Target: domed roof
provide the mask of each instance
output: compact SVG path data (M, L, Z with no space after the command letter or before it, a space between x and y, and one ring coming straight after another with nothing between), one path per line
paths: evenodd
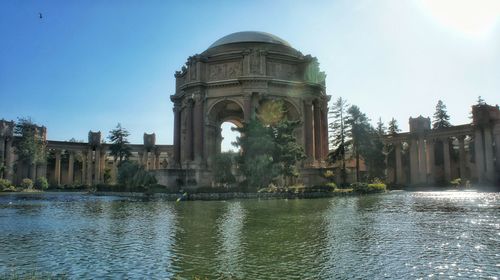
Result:
M288 42L272 34L264 32L252 31L245 31L241 32L238 32L230 34L221 38L213 43L208 49L224 45L233 43L252 42L257 42L275 44L283 45L288 47L292 47Z

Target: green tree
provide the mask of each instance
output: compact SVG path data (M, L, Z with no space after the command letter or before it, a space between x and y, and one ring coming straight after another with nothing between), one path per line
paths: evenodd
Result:
M18 137L16 143L16 147L15 151L18 157L18 160L23 163L28 165L31 169L35 168L34 164L41 164L46 162L46 158L45 149L46 144L45 140L41 134L38 126L29 118L19 118L14 128L14 135ZM34 174L34 170L31 170L30 174Z
M385 128L380 119L375 129L370 129L370 140L368 143L364 157L365 157L365 162L368 168L368 174L371 179L379 178L380 179L385 177L384 171L386 166L385 157L386 148L384 142L383 138L385 133Z
M272 157L273 152L275 148L275 144L269 128L265 126L257 119L254 119L244 125L240 128L235 129L240 132L240 136L236 140L235 146L239 147L243 150L238 158L239 170L245 176L247 185L258 189L269 185L272 179L278 175L278 171Z
M446 105L440 100L439 100L436 106L436 110L433 116L433 129L437 129L444 128L452 126L451 125L449 121L450 118L446 110Z
M127 160L131 155L131 149L129 145L127 138L130 134L126 129L122 128L121 124L119 122L115 129L111 130L108 138L111 142L110 147L110 153L114 158L115 162L117 159L120 165L123 160Z
M357 105L353 105L347 110L348 116L346 121L346 125L350 127L347 135L350 139L347 144L351 147L352 152L352 156L354 157L356 164L356 182L359 182L360 178L360 157L362 156L366 158L368 154L370 145L371 135L371 125L369 124L369 120L364 113L362 113Z
M389 122L387 131L389 135L394 135L398 134L401 130L399 127L396 119L392 118Z
M341 162L341 168L340 172L342 183L345 184L347 175L346 168L346 147L347 135L350 129L349 127L346 127L346 121L348 106L347 101L340 96L334 103L332 108L329 112L333 121L329 125L331 134L330 138L330 142L333 148L333 150L329 153L328 158L329 162L333 163L340 160Z
M487 105L487 104L484 99L480 96L478 96L477 103L476 105L483 106L483 105Z
M379 117L379 119L377 123L376 129L376 133L379 137L383 137L385 135L386 129L387 129L382 121L381 117Z
M235 183L236 179L232 172L234 161L236 154L229 152L225 152L216 156L214 160L214 166L213 170L214 174L214 181L217 183L222 185Z
M388 158L387 165L388 167L395 168L395 148L393 144L389 144L384 148L386 148L387 158ZM398 134L401 130L398 125L396 119L392 118L389 122L387 132L388 135L393 136Z
M294 132L296 128L300 125L300 121L290 121L286 119L283 103L279 106L273 106L273 117L269 118L267 113L261 117L252 120L236 130L239 131L241 136L237 138L235 145L241 148L242 152L238 159L239 169L246 178L248 186L259 188L268 186L274 180L281 178L283 183L288 184L291 180L299 175L296 163L305 158L305 154L301 146L297 144ZM282 116L279 122L274 116Z
M147 187L158 182L154 176L154 175L144 169L144 167L136 162L132 162L127 160L122 162L118 168L118 183L126 189L128 190L140 188L147 189Z
M294 132L300 124L300 121L294 121L282 120L275 125L270 127L273 138L274 139L275 147L273 155L273 160L278 166L279 174L283 177L285 186L286 185L290 184L293 179L299 177L299 172L297 168L296 163L306 158L304 150L297 142Z

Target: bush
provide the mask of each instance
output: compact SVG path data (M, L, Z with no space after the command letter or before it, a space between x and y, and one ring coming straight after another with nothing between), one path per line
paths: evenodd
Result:
M23 178L25 179L22 179L20 186L24 189L26 189L31 190L33 186L33 182L32 180L28 178Z
M458 187L462 185L462 180L461 178L457 178L451 181L450 182L451 185L455 187Z
M157 182L156 178L149 172L144 169L144 167L135 162L125 161L119 166L118 171L118 183L123 186L128 190L135 189L144 189L151 185L156 184Z
M0 178L0 190L5 192L9 192L16 191L16 189L9 180Z
M46 190L47 189L49 185L47 179L44 177L38 177L35 182L35 188L42 190Z
M11 186L12 185L10 181L7 179L1 179L0 177L0 188L7 188Z
M385 192L386 190L386 185L383 183L370 183L372 184L364 183L353 183L352 185L351 183L351 187L355 192L362 193L374 193Z

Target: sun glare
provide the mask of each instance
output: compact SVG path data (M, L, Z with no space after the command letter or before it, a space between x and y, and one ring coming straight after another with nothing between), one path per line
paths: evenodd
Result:
M431 14L439 24L468 37L478 38L487 37L499 22L500 14L500 1L496 0L421 0L424 10Z

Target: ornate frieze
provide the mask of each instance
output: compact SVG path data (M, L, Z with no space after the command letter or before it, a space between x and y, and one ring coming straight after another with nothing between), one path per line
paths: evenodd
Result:
M274 78L286 80L296 80L297 78L297 68L295 65L284 63L272 61L268 61L267 64L267 75L272 77Z
M237 61L239 62L231 62L212 64L209 67L209 80L212 81L232 79L236 79L238 77L242 75L242 71L241 62Z

